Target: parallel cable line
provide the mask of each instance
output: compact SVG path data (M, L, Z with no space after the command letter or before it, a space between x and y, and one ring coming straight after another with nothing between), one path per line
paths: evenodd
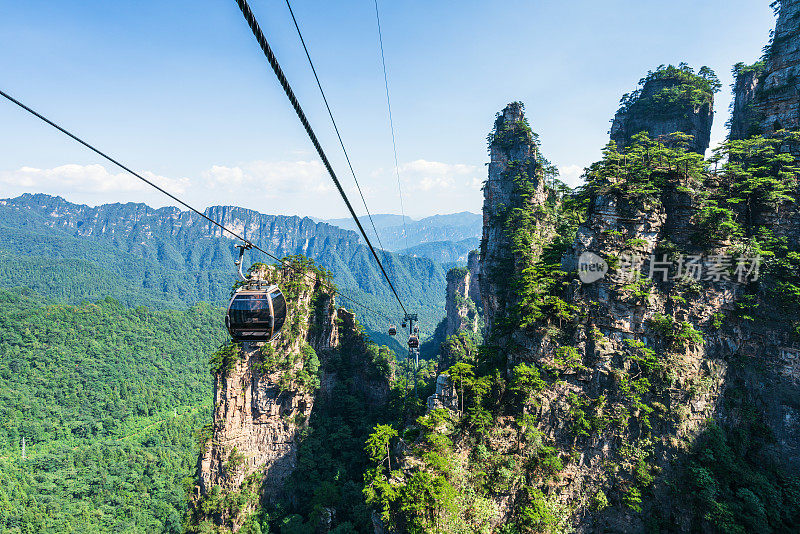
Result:
M366 242L383 275L391 289L404 314L408 313L399 295L387 273L352 206L316 135L309 122L275 56L246 0L236 0L237 4L275 74L299 119L339 192L359 230Z
M307 47L297 21L294 14L289 0L285 0L298 35L313 73L320 92L330 117L345 157L366 211L379 244L380 249L383 251L384 260L386 260L386 250L383 245L380 237L362 191L341 136L324 91Z
M403 227L406 249L408 251L408 234L406 224L406 219L404 209L399 167L395 135L395 130L393 124L393 119L389 91L387 70L386 66L378 5L378 0L374 1L380 48L384 78L388 112L394 155L395 167L401 211L403 222Z
M311 279L311 275L296 268L247 239L214 220L182 200L123 164L39 113L0 89L0 95L18 106L66 135L110 162L144 182L184 207L200 216L205 220L274 260L279 262L282 266ZM351 302L371 312L388 320L392 319L383 313L373 309L357 300L342 293L333 286L315 278L322 285L334 293Z

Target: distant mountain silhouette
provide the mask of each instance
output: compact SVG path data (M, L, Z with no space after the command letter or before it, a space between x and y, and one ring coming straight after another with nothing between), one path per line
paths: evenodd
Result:
M471 212L461 212L444 215L436 215L417 220L405 216L405 227L402 215L386 214L377 214L372 217L380 236L381 241L386 249L397 252L422 244L441 242L460 242L470 238L480 239L482 228L482 216ZM318 220L345 229L356 231L357 227L352 219L340 219ZM360 217L359 219L372 240L373 232L369 217ZM439 249L420 249L429 250L434 255L430 256L426 253L415 252L415 254L435 259Z

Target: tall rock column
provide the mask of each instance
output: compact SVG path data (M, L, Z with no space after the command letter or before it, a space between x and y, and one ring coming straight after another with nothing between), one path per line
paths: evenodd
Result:
M518 263L513 250L511 235L512 229L507 227L507 216L510 210L517 208L527 211L544 204L547 198L547 192L543 178L545 161L540 154L536 136L531 130L524 116L524 105L518 101L509 104L497 115L489 141L490 160L487 180L484 185L483 226L480 254L480 278L479 285L487 333L491 333L497 318L504 315L515 298L509 291L508 283L513 274L524 267ZM519 186L525 186L529 194L522 200ZM545 232L544 225L540 225L538 231Z
M768 135L780 129L800 129L800 0L781 0L779 7L779 13L773 38L764 57L764 63L747 67L739 63L733 70L737 77L734 89L734 103L730 135L732 139L741 139L760 134Z
M742 139L761 132L761 127L752 111L752 106L757 97L760 78L763 74L763 64L759 62L752 66L746 66L738 63L734 68L735 81L734 86L734 99L730 124L730 139Z
M477 303L479 298L478 278L479 262L477 251L472 251L469 256L468 266L464 268L453 268L447 274L446 305L446 315L445 338L463 331L477 333L479 328L479 319Z
M480 252L477 250L473 250L468 254L467 269L470 275L468 286L468 295L476 304L481 302L479 282L480 278Z
M279 338L269 343L244 343L223 348L216 355L218 366L214 371L214 410L211 434L202 448L198 464L198 477L194 523L208 520L236 531L247 514L258 507L260 501L274 501L282 495L284 481L296 467L299 433L307 424L315 403L317 389L320 385L320 363L317 353L324 358L324 353L338 346L337 311L334 305L332 293L320 282L318 273L311 269L305 272L264 266L251 275L256 278L278 283L283 287L288 306L287 318ZM219 502L223 495L253 496L234 513L230 508L209 504Z

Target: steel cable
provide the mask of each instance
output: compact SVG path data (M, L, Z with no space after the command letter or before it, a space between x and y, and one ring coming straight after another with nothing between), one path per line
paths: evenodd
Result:
M136 177L181 205L200 216L210 223L278 262L284 267L294 271L310 279L309 274L294 267L283 260L261 248L249 240L221 224L161 187L95 147L21 102L0 89L0 95L66 135L110 162ZM383 313L373 309L357 300L342 293L333 286L318 278L314 277L322 286L345 299L379 316L391 321L391 318Z

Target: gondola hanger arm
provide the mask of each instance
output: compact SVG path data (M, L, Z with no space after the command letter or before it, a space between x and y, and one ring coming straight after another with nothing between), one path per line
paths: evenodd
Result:
M252 248L252 244L248 243L243 244L237 244L236 246L239 250L239 255L238 260L235 261L235 264L238 268L238 273L240 277L243 281L247 281L249 279L243 273L243 258L245 250L248 250Z

